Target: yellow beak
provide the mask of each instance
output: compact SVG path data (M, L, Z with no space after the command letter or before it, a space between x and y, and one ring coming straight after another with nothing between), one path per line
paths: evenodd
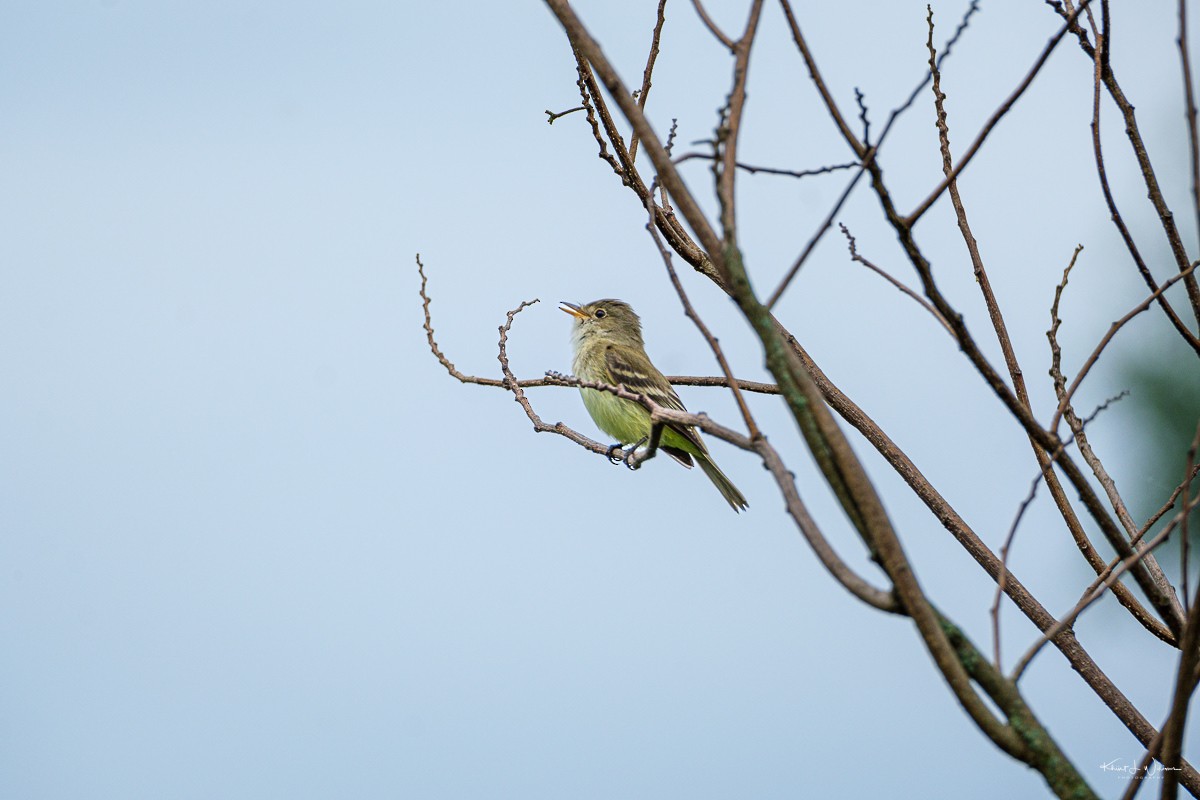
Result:
M560 310L573 316L579 319L586 319L590 316L578 305L564 301L560 301Z

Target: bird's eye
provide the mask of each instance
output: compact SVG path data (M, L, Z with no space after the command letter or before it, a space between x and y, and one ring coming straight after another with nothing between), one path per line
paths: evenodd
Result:
M595 311L595 317L599 319L605 317L607 312L602 308Z

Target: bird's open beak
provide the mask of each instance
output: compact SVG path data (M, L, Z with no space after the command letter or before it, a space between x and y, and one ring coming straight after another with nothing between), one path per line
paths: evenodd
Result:
M583 311L579 305L564 301L560 301L560 310L573 316L579 319L588 319L588 314Z

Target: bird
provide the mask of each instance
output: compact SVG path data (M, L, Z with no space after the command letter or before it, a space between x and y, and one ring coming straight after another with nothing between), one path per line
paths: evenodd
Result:
M628 303L615 299L602 299L581 305L562 301L559 309L572 316L573 372L578 379L616 386L620 384L630 391L645 395L660 407L686 412L684 405L665 376L656 368L646 354L639 317ZM639 403L602 390L580 387L583 404L598 427L623 445L644 443L652 433L651 413ZM696 462L736 513L748 508L748 503L740 491L716 465L694 426L666 421L662 427L659 448L689 470Z

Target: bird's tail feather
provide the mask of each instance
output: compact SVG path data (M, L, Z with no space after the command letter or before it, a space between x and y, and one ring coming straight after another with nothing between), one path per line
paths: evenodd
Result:
M724 474L706 454L695 457L697 462L703 471L721 493L736 513L749 507L745 498L737 488Z

